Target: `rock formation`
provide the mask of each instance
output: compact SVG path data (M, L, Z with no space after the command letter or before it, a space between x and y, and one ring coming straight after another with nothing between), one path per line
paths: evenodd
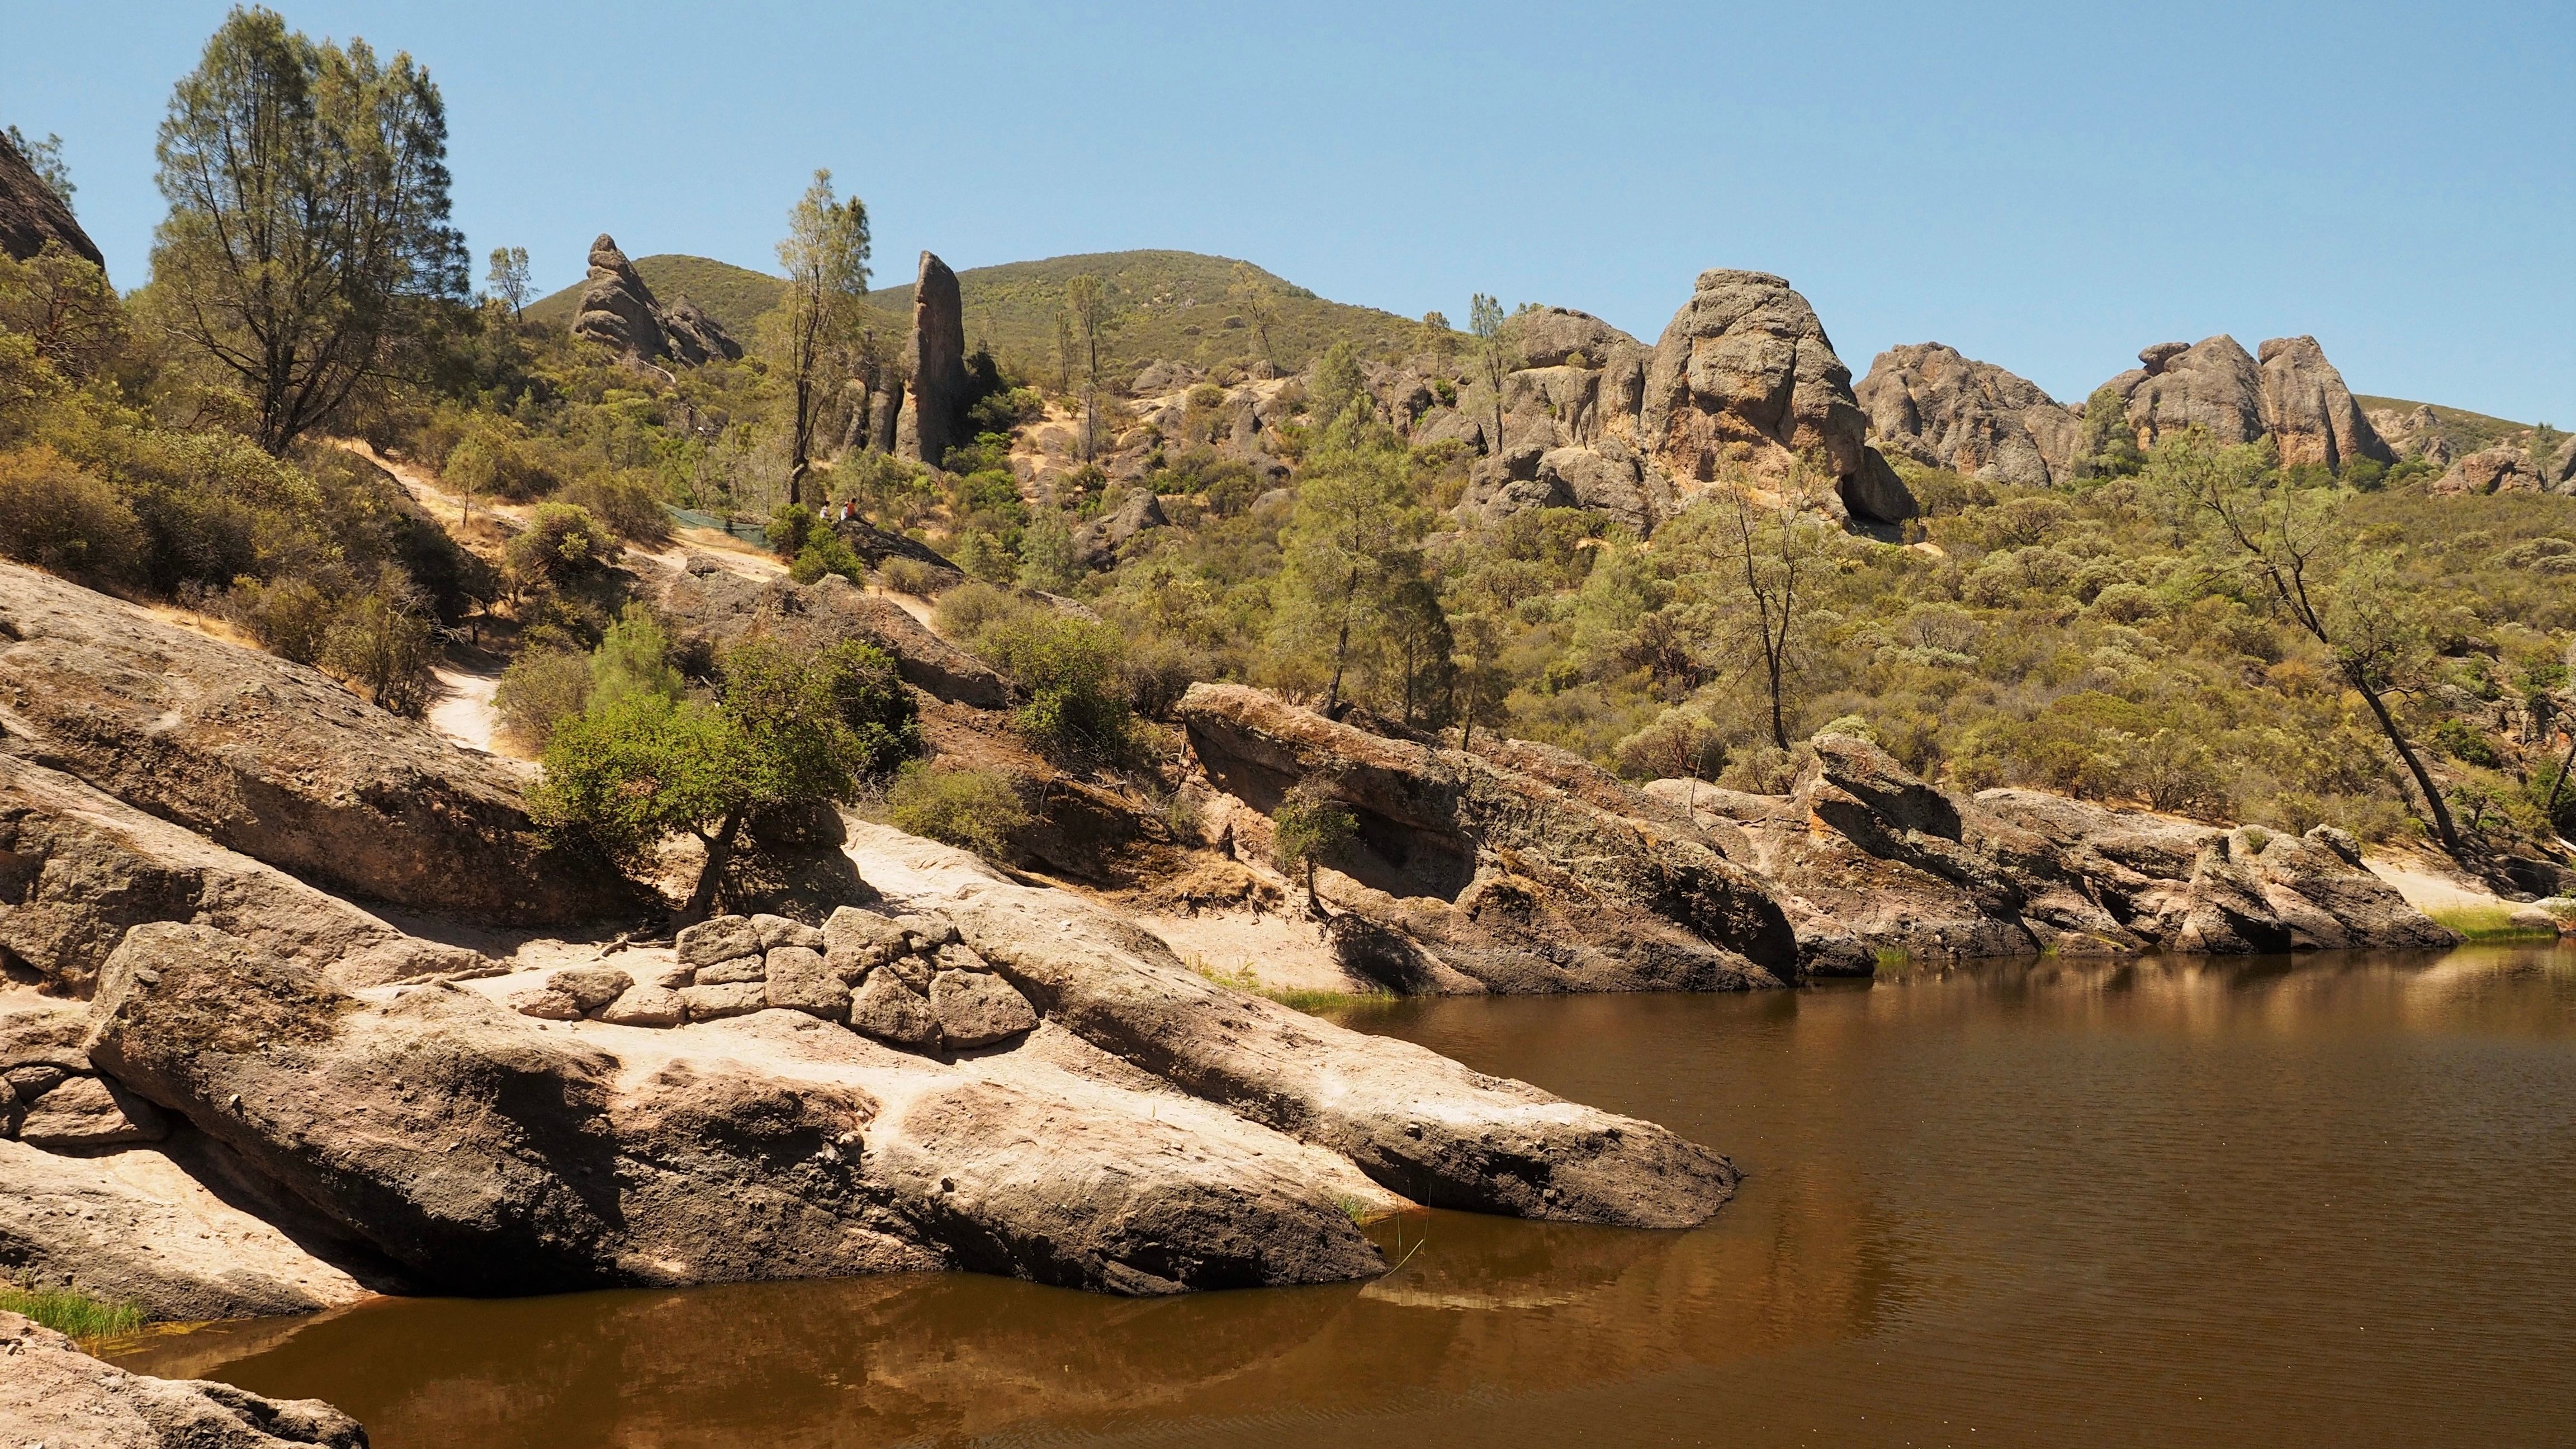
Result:
M1919 510L1883 457L1864 443L1868 423L1851 390L1850 379L1809 303L1783 279L1769 274L1721 269L1701 273L1692 296L1664 331L1647 368L1639 430L1646 449L1677 480L1709 481L1735 469L1765 480L1782 480L1802 458L1815 458L1834 478L1843 503L1855 517L1886 524L1910 518Z
M34 257L49 241L57 244L70 253L103 267L103 255L79 224L69 206L49 187L5 136L0 133L0 251L20 262Z
M2313 337L2272 339L2261 344L2259 362L2223 333L2194 344L2160 343L2140 351L2141 366L2105 383L2123 399L2140 448L2150 448L2167 436L2197 427L2221 444L2247 443L2272 436L2284 465L2322 465L2337 472L2363 459L2391 463L2397 456L2365 416Z
M2576 454L2563 449L2556 457L2535 463L2526 445L2505 442L2463 456L2429 486L2437 494L2550 493L2576 494Z
M666 305L658 301L632 264L606 233L596 239L590 251L588 281L578 301L571 329L575 336L603 344L639 361L670 361L694 366L718 357L737 361L743 348L714 321L683 296Z
M2411 409L2382 408L2367 410L2365 415L2372 426L2397 457L2404 459L2423 459L2446 469L2458 456L2441 421L2430 406L2419 404Z
M85 1355L67 1338L14 1313L0 1313L0 1442L50 1449L263 1449L294 1445L365 1449L368 1437L357 1422L320 1400L272 1400L216 1382L167 1380L125 1372Z
M895 437L895 452L935 467L943 466L949 448L971 440L964 433L969 382L964 365L965 352L960 291L956 275L941 259L926 250L921 253L915 287L912 331L904 361L911 383L901 403Z
M843 639L863 638L891 653L906 681L936 697L982 709L999 709L1008 703L1008 689L1000 675L972 655L937 635L889 600L868 594L835 574L801 586L783 578L759 581L737 575L704 556L691 556L681 571L647 580L655 609L672 625L679 642L724 645L755 631L796 647L820 648ZM867 525L842 524L844 538Z
M1880 447L1924 465L2015 487L2040 487L2067 482L2081 442L2080 410L2057 403L2038 386L1993 364L1969 359L1944 344L1929 342L1894 348L1880 354L1854 392Z
M314 669L168 625L104 596L16 565L0 567L0 747L247 856L363 897L518 922L584 920L633 908L634 895L606 865L545 844L525 813L515 779L490 759L462 752L429 727L376 709Z
M2259 348L2264 421L2284 466L2321 466L2338 473L2357 461L2396 462L2395 452L2382 440L2312 336L2266 340Z

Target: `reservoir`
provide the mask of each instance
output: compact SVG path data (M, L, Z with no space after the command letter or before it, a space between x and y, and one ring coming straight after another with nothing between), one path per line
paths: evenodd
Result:
M483 1301L387 1299L312 1318L250 1321L144 1340L113 1357L137 1371L329 1400L363 1421L379 1449L467 1446L1294 1445L2534 1445L2576 1442L2576 950L2535 943L2426 954L1991 963L1912 969L1878 982L1747 995L1420 999L1349 1008L1338 1019L1672 1129L1728 1153L1750 1174L1736 1201L1700 1230L1650 1233L1421 1212L1372 1225L1395 1269L1368 1283L1133 1301L958 1274Z

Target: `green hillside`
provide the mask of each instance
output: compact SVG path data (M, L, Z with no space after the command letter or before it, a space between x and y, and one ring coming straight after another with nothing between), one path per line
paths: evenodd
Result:
M1232 291L1244 277L1233 259L1186 252L1149 250L1070 256L970 269L959 276L968 345L989 344L997 355L1041 379L1055 376L1055 319L1071 278L1086 273L1100 276L1118 318L1111 352L1122 368L1161 357L1207 363L1253 358L1261 350L1249 308ZM1420 345L1421 324L1377 309L1333 302L1255 267L1248 280L1267 291L1274 313L1269 330L1271 361L1294 372L1336 341L1348 339L1366 352L1383 353ZM687 295L741 340L751 341L758 316L776 304L782 280L705 258L659 254L635 261L639 272L658 297ZM913 286L906 266L901 284L880 288L866 299L889 336L900 339L910 324ZM576 284L529 306L529 316L567 326L581 287Z
M2388 409L2409 412L2420 406L2429 406L2449 443L2457 453L2465 454L2508 441L2517 441L2530 432L2532 425L2456 408L2382 396L2355 395L2355 399L2365 410Z
M662 254L634 260L635 267L655 296L665 302L685 295L739 340L749 343L758 317L775 305L786 283L781 278L701 257L677 254ZM529 305L525 311L531 319L568 327L585 282L578 282Z

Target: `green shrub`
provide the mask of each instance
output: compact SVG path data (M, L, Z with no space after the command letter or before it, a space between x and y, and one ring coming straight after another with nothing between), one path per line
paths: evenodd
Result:
M229 614L270 652L297 663L314 664L321 658L327 632L337 611L333 600L314 581L292 574L264 583L246 576L235 581L229 600Z
M1119 633L1108 625L1043 608L1023 607L983 627L974 639L974 651L1014 681L1022 697L1013 722L1038 750L1062 757L1122 759L1131 747L1133 720L1125 673L1125 644Z
M799 584L810 584L829 574L836 574L855 583L865 583L866 565L832 529L818 528L811 532L794 556L789 569L790 577Z
M510 540L505 551L509 566L524 586L560 591L604 572L618 557L619 547L612 533L587 509L575 504L550 501L535 508L525 531Z
M921 560L902 555L895 555L887 558L879 568L879 577L885 588L917 598L927 599L936 598L953 577L948 572Z
M0 555L60 572L102 580L125 581L137 573L144 550L144 532L135 514L110 484L77 468L49 447L39 447L0 456Z
M493 705L502 732L522 747L541 752L547 747L558 721L581 713L589 701L592 685L592 661L587 655L567 649L535 648L524 651L505 670L495 689Z
M1274 858L1283 872L1301 876L1310 900L1310 909L1321 914L1322 904L1315 891L1314 867L1337 858L1356 836L1356 818L1335 796L1333 780L1311 776L1290 789L1272 812Z
M626 542L659 546L671 538L670 523L651 474L640 470L622 470L614 473L590 473L564 489L562 499L588 509Z
M324 634L319 663L356 686L381 708L405 716L419 716L438 688L432 670L436 625L421 607L416 591L398 571L388 569L376 585L341 607Z
M809 539L824 526L813 508L793 503L781 503L767 520L764 531L770 548L781 559L793 559L804 547Z
M1009 854L1008 836L1031 821L1011 781L996 772L940 768L916 760L904 765L888 794L889 822L907 833L953 845L998 861Z

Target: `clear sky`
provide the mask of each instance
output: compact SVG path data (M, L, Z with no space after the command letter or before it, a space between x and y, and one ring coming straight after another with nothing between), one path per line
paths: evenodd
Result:
M1334 299L1463 318L1471 291L1584 308L1652 341L1703 267L1782 272L1811 299L1856 375L1883 346L1935 338L2016 370L2071 401L2158 340L2315 334L2355 388L2570 426L2576 409L2576 3L2317 3L1683 5L1521 4L857 5L291 0L280 8L298 29L410 51L430 66L449 103L457 216L474 248L526 244L545 290L577 280L590 237L609 230L632 255L685 251L770 270L785 210L816 165L868 199L882 283L906 281L922 246L962 267L1076 252L1162 246L1245 257ZM187 0L0 0L0 122L63 135L82 217L123 285L140 282L161 204L152 185L154 127L224 5Z

